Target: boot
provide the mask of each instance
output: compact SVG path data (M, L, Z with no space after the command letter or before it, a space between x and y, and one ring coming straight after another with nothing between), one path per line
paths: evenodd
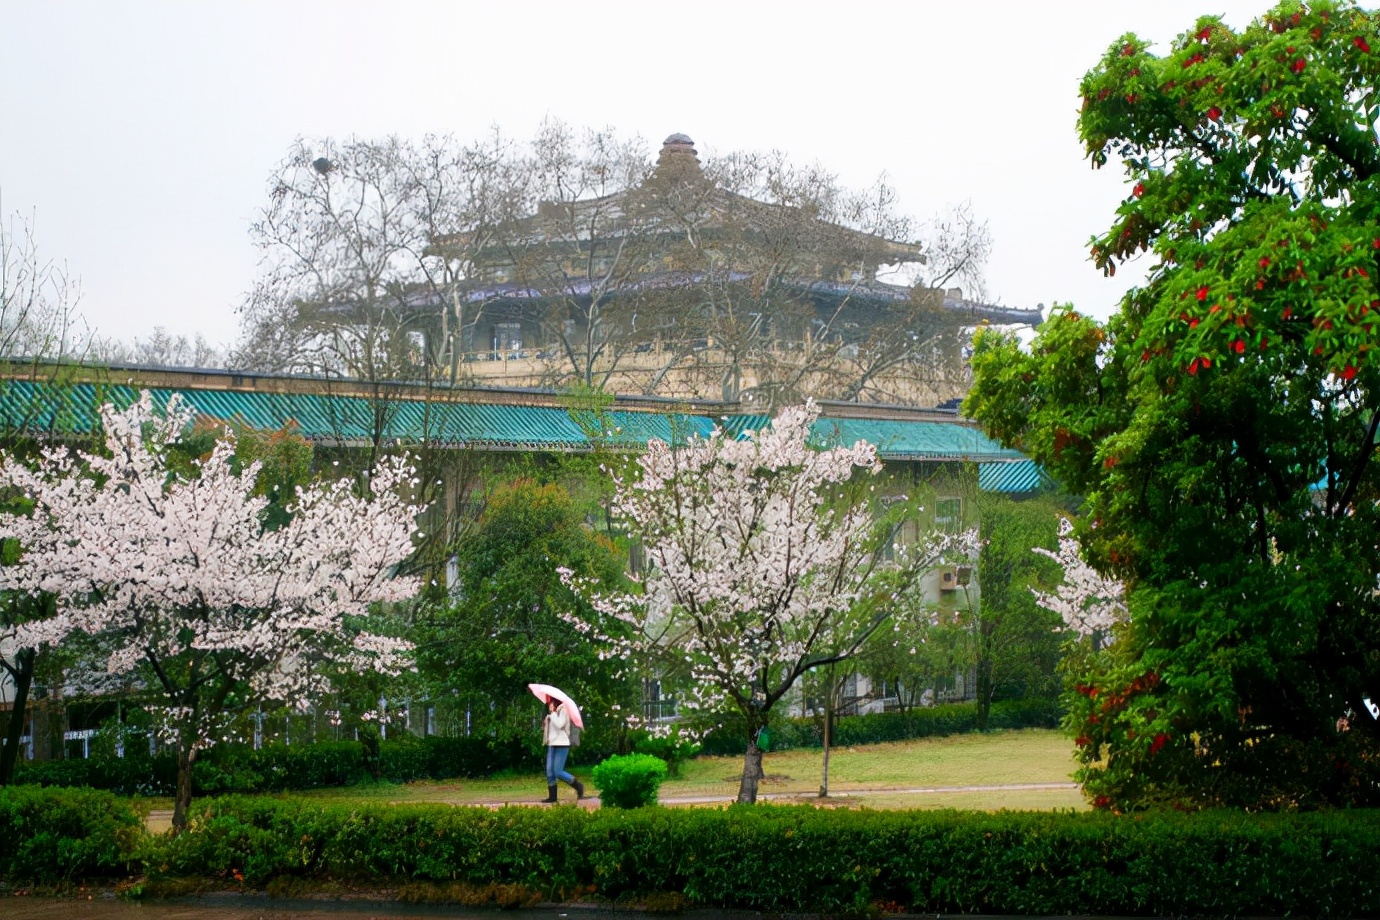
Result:
M548 784L548 794L547 798L541 801L544 803L557 803L557 784Z
M585 795L585 790L583 785L577 778L571 780L569 784L576 792L577 796L577 800L583 799Z

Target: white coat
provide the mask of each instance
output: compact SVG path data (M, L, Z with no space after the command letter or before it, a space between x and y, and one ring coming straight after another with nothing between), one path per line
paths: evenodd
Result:
M546 746L570 746L570 730L571 720L564 706L558 706L554 712L548 713L543 724L543 741Z

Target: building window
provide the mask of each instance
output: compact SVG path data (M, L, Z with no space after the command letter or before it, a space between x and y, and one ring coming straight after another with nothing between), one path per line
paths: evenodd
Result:
M521 324L516 322L496 323L493 328L493 351L500 357L509 353L518 351L522 348L521 339Z
M936 501L935 524L937 530L947 533L957 533L962 523L962 503L960 498L941 498Z
M644 719L649 722L662 721L674 719L677 715L676 700L672 697L664 695L661 681L652 679L643 679L643 690Z

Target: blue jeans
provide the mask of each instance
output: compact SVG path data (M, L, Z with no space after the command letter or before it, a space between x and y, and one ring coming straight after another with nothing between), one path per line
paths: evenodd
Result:
M555 785L558 779L572 784L574 780L573 775L565 771L565 766L569 752L569 746L548 746L546 758L546 776L548 785Z

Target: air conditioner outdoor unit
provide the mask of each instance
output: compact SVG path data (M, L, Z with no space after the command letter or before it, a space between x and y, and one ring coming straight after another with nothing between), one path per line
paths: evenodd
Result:
M940 590L945 591L952 591L968 585L971 579L971 566L951 566L940 571Z

